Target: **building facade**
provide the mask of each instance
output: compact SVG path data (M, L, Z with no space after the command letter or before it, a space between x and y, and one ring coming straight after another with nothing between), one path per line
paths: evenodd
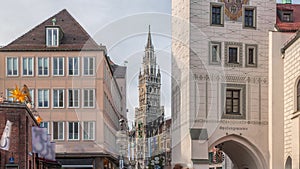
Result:
M138 85L139 93L139 106L135 110L135 115L134 138L135 143L134 154L134 158L136 162L136 168L154 168L156 164L162 166L167 165L167 157L168 159L167 149L169 149L168 152L170 155L170 147L166 147L168 145L170 146L170 133L167 128L166 123L164 117L164 108L161 104L160 100L161 94L161 76L159 67L156 62L156 57L154 52L154 48L151 37L150 27L149 25L149 29L147 43L145 47L145 54L143 58L142 65L142 69L139 74L139 87Z
M268 31L274 29L276 10L276 1L252 0L235 1L215 0L205 0L199 1L195 0L181 1L173 0L172 5L172 164L182 163L195 168L215 168L215 163L221 163L227 155L231 160L234 168L269 168L268 125L268 52L269 42Z
M270 161L270 168L278 169L282 168L289 169L299 168L299 143L300 145L299 136L299 97L299 68L297 67L299 63L299 48L300 10L300 5L296 4L291 4L291 2L285 2L287 3L277 4L277 12L275 30L269 32L270 51L269 56L269 115L269 120L270 124L269 129Z
M53 159L39 157L37 153L34 153L34 143L32 137L33 133L32 128L38 126L38 121L37 123L36 118L30 109L24 104L7 102L1 96L0 101L0 133L2 137L0 143L0 169L16 169L20 168L29 169L43 169L41 168L50 169L58 168L62 167ZM3 137L4 133L6 133L8 138ZM46 149L44 150L48 151L51 149ZM6 140L3 143L2 140ZM50 144L55 144L54 142Z
M9 98L9 91L14 83L19 86L25 84L31 89L30 92L33 98L34 106L39 113L43 120L42 126L48 128L52 140L56 142L56 157L62 163L62 167L69 168L76 168L80 167L93 168L116 168L117 164L117 156L118 152L116 144L116 131L120 129L118 122L120 118L126 118L126 109L124 106L126 95L125 89L121 90L113 72L119 69L118 65L114 65L114 69L112 69L111 61L108 59L105 46L98 45L72 16L65 10L63 10L43 22L1 49L0 54L1 63L6 63L0 69L0 91L5 92L7 98ZM118 77L119 79L126 78L126 68L122 72Z

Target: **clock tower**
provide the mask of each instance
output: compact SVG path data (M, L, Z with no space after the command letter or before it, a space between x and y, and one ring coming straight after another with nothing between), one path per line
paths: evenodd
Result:
M156 58L152 41L151 36L150 27L149 25L148 39L145 48L144 55L142 61L142 67L139 73L139 83L138 87L139 93L139 106L135 110L135 130L136 128L135 137L137 140L136 154L139 165L143 168L147 163L147 158L151 156L151 150L149 150L147 141L149 137L153 137L159 133L159 127L163 124L164 118L164 107L160 105L161 80L161 76L159 67L156 62Z

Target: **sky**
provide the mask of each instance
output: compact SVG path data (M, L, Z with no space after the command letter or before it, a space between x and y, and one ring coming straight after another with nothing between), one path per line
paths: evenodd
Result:
M16 0L9 0L1 3L0 18L0 46L6 45L30 30L34 27L63 9L67 9L71 15L75 18L92 37L97 42L106 46L108 50L109 57L117 64L122 65L126 62L127 70L127 104L129 121L132 121L134 116L134 108L138 106L138 82L137 77L141 64L147 39L148 25L151 25L152 39L156 53L157 63L160 67L162 74L162 82L161 105L165 106L166 117L170 117L171 113L171 62L170 64L171 56L171 0L77 0L28 0L24 1ZM293 3L300 3L300 0L293 0Z
M170 71L171 31L170 19L171 9L171 0L78 0L26 0L26 1L12 0L1 2L0 19L1 24L0 29L0 46L4 46L16 39L50 17L54 15L63 9L67 9L70 14L77 20L96 42L100 44L105 45L108 51L108 55L116 64L123 65L126 61L127 71L127 98L128 118L130 122L134 119L134 108L138 106L138 81L137 77L141 64L147 39L148 27L151 24L152 40L156 53L157 63L160 67L162 75L162 82L161 105L165 106L166 117L171 117L170 107L171 101L170 97L171 93Z

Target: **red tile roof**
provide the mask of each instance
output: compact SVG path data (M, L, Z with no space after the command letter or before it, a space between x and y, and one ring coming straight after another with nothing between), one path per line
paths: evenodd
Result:
M294 32L300 29L300 4L277 4L277 11L276 24L276 28L279 30L277 31L286 32ZM293 13L293 21L291 22L287 22L281 21L280 12L282 11L292 11Z
M0 49L0 51L70 51L93 50L102 50L106 51L105 46L99 46L90 36L83 28L69 13L66 9L64 9L32 29L6 46ZM46 47L46 37L45 32L46 34L45 28L48 26L52 26L52 20L54 17L56 20L56 26L58 26L62 29L63 33L63 37L60 41L59 47Z

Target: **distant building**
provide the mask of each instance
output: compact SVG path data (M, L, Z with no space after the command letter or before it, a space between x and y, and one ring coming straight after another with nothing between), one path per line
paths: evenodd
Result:
M269 136L270 168L275 169L280 169L284 168L286 169L299 168L299 150L300 141L299 132L300 127L299 120L299 106L300 104L299 99L300 87L299 83L300 73L299 64L300 54L299 50L300 46L299 36L300 37L299 31L300 27L300 4L291 4L290 1L286 3L285 2L281 4L277 4L277 10L275 30L269 32L269 110L269 122L273 125L269 125Z
M9 140L6 140L4 144L1 142L0 149L0 168L11 169L15 169L19 168L26 169L49 169L60 168L61 166L54 160L45 159L44 157L40 157L35 153L33 153L32 131L32 127L39 126L32 112L25 104L4 102L0 101L0 137L6 132L6 128L7 122L11 123L10 127L10 135ZM2 150L3 146L7 145L9 144L8 150Z
M161 104L160 100L161 94L161 77L160 70L156 62L156 57L154 52L154 48L151 37L150 26L149 27L148 38L147 43L145 47L145 54L143 58L142 65L142 69L139 74L139 106L135 110L135 125L133 129L133 137L134 145L133 158L136 162L136 168L153 168L157 165L163 166L168 165L170 158L170 147L171 143L170 130L170 126L171 120L165 121L164 116L164 108Z
M0 49L0 62L4 64L0 69L0 91L4 91L8 99L9 97L9 89L13 88L12 83L21 86L25 83L30 89L35 108L40 114L43 120L42 126L47 127L52 140L56 142L56 156L64 168L116 168L118 164L117 157L118 152L116 144L116 137L115 133L119 130L119 118L126 118L126 80L126 67L121 67L111 62L107 55L106 47L97 44L77 21L71 16L67 10L63 10L46 20L12 42Z

